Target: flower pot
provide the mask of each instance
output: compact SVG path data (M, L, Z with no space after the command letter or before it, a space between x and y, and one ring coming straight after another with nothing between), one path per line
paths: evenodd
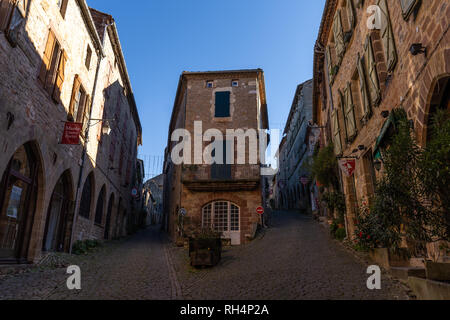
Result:
M448 263L441 263L429 261L425 261L427 262L425 263L427 279L437 281L446 281L444 282L450 281L450 264Z

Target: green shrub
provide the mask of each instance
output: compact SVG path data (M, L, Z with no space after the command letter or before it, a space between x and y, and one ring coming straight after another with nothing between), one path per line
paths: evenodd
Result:
M76 255L83 255L87 254L94 249L100 246L101 246L101 242L97 240L86 240L84 241L76 241L73 245L72 249L72 253Z
M347 236L345 228L339 228L335 233L335 238L339 240L339 241L343 241L346 237Z

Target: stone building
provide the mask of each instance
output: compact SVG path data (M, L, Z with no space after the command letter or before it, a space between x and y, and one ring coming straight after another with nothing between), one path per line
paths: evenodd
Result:
M164 213L165 227L174 241L186 235L185 230L213 229L223 233L223 237L231 241L232 245L243 244L253 237L262 219L255 210L262 205L261 168L259 153L250 152L250 142L244 150L245 162L239 162L236 157L238 153L237 138L226 136L226 130L268 130L268 119L263 70L248 70L205 72L183 72L180 79L169 130L169 138L164 169L165 176L164 189ZM175 129L186 129L188 135L201 141L191 147L192 159L192 164L175 164L171 154L178 142L170 141ZM215 129L222 137L215 137L221 146L207 149L211 142L203 141L205 136ZM260 140L260 135L250 133L248 137L258 146ZM212 156L216 161L211 165L201 160L204 149L205 159ZM200 122L202 126L201 131L194 132L195 122ZM180 209L184 209L187 214L184 218ZM200 161L196 155L200 154Z
M310 157L307 135L311 127L312 119L312 80L309 80L297 87L284 132L284 138L280 144L279 161L280 166L277 178L278 186L277 190L278 208L285 209L296 210L306 212L310 211L311 206L310 191L311 184L309 178L310 174L308 165Z
M426 1L410 0L393 1L379 0L328 0L325 7L319 34L315 48L314 63L314 89L313 94L314 122L327 128L321 132L321 146L333 141L336 155L343 157L358 157L355 174L351 177L341 176L342 189L346 195L348 232L351 237L354 233L354 218L359 206L373 195L376 178L379 174L374 165L380 155L379 149L385 147L388 130L392 124L389 115L393 108L403 108L407 113L415 132L416 139L422 146L426 145L431 115L439 108L449 108L450 38L448 33L450 16L450 5L449 1L433 0Z
M0 0L0 149L0 171L2 178L0 185L0 263L36 262L48 251L70 251L71 246L76 240L109 238L123 233L125 218L130 211L131 191L130 179L136 162L137 145L141 142L141 129L134 99L114 21L110 16L90 9L84 0L24 0L18 1ZM80 145L61 145L65 122L82 123Z

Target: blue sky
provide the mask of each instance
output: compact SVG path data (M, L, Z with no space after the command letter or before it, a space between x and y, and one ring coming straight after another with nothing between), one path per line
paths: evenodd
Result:
M143 144L139 153L151 162L163 156L167 140L169 122L177 87L179 77L182 71L197 71L260 68L264 69L271 128L283 128L289 112L296 86L312 77L313 48L318 32L325 0L151 0L127 1L113 0L87 0L91 7L110 14L115 18L134 91L143 128ZM146 174L159 169L156 164L147 163Z

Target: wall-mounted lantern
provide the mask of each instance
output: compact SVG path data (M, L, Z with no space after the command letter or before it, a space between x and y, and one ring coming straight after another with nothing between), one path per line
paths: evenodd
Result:
M423 55L427 56L427 48L422 45L422 43L415 43L411 45L410 49L410 53L414 56L418 55L419 54L425 54Z

